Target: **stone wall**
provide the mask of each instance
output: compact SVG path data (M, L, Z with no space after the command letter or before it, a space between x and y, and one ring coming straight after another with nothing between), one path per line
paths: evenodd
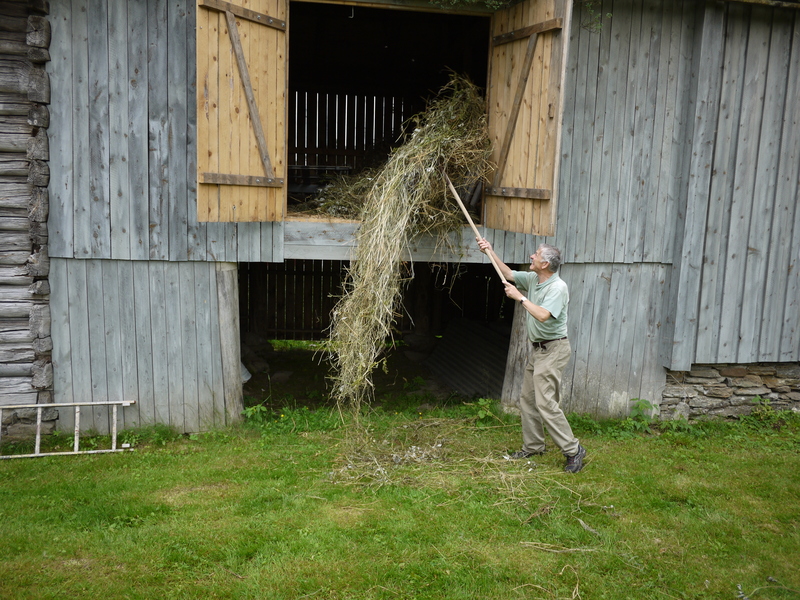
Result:
M663 393L660 408L660 418L665 419L685 418L690 419L717 417L736 417L749 414L756 405L755 399L759 397L766 400L776 409L800 411L800 363L761 363L742 365L694 365L691 371L685 372L667 371L667 385Z

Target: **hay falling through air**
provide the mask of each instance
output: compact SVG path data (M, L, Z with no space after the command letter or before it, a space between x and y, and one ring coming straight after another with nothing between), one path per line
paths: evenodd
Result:
M362 402L369 399L373 388L370 375L378 365L386 341L391 338L391 326L400 304L403 279L410 275L402 270L404 254L411 240L422 234L434 234L439 244L447 244L451 233L463 227L464 219L454 201L449 197L443 173L447 173L457 189L465 190L486 179L490 168L489 158L491 147L485 120L484 103L477 89L471 82L454 75L425 112L411 120L415 128L405 143L394 150L383 168L366 176L350 186L342 194L356 197L352 189L367 188L360 216L362 224L356 235L357 246L342 296L334 311L328 350L333 369L334 396L340 407L348 406L358 413Z

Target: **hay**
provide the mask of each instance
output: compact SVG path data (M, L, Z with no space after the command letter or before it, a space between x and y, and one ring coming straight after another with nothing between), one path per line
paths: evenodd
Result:
M402 259L410 241L421 234L433 234L440 243L448 243L448 234L463 228L463 217L455 203L449 199L443 173L447 172L457 189L467 189L478 181L486 179L490 169L489 156L491 149L485 120L484 103L475 86L465 79L454 75L425 112L412 119L415 128L405 143L393 151L383 168L362 178L359 183L366 192L359 214L362 224L356 235L357 245L342 297L334 310L328 349L333 369L333 395L340 407L347 404L357 414L363 401L371 398L372 388L371 374L378 364L386 340L391 338L391 325L400 303L402 282L409 274L402 271ZM351 186L339 194L339 207L346 204L341 197L358 198L364 193Z

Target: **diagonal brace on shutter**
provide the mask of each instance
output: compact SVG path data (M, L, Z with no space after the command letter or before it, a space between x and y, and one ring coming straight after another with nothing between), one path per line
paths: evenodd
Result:
M512 195L508 190L512 188L501 188L501 180L505 170L512 141L521 108L522 102L532 66L539 34L549 31L561 30L563 20L559 18L547 21L497 36L493 40L494 46L528 38L526 53L521 67L521 71L500 151L498 163L491 187L486 190L487 194L507 196ZM514 196L532 198L550 198L551 190L525 189L514 188Z
M265 177L230 174L210 173L202 173L202 183L215 184L272 187L283 187L284 180L275 177L267 146L262 122L254 94L247 64L244 55L236 21L236 16L270 27L285 31L285 22L276 20L269 16L224 2L217 0L202 0L201 5L212 10L216 10L225 13L230 38L249 110L261 161L264 168Z

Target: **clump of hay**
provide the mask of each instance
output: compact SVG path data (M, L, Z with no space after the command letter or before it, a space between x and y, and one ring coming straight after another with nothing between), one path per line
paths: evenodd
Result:
M454 75L425 112L412 119L415 128L404 144L393 151L385 165L375 173L370 173L363 204L359 214L362 224L356 235L357 246L342 296L334 311L328 350L333 369L333 394L339 405L348 404L357 413L363 401L368 400L372 390L371 373L377 365L385 343L391 336L391 324L399 306L404 275L401 267L404 253L412 239L422 234L434 234L440 243L446 243L450 233L463 227L463 217L454 201L447 197L445 171L458 189L467 189L488 177L491 146L486 126L484 103L476 87L464 78Z

